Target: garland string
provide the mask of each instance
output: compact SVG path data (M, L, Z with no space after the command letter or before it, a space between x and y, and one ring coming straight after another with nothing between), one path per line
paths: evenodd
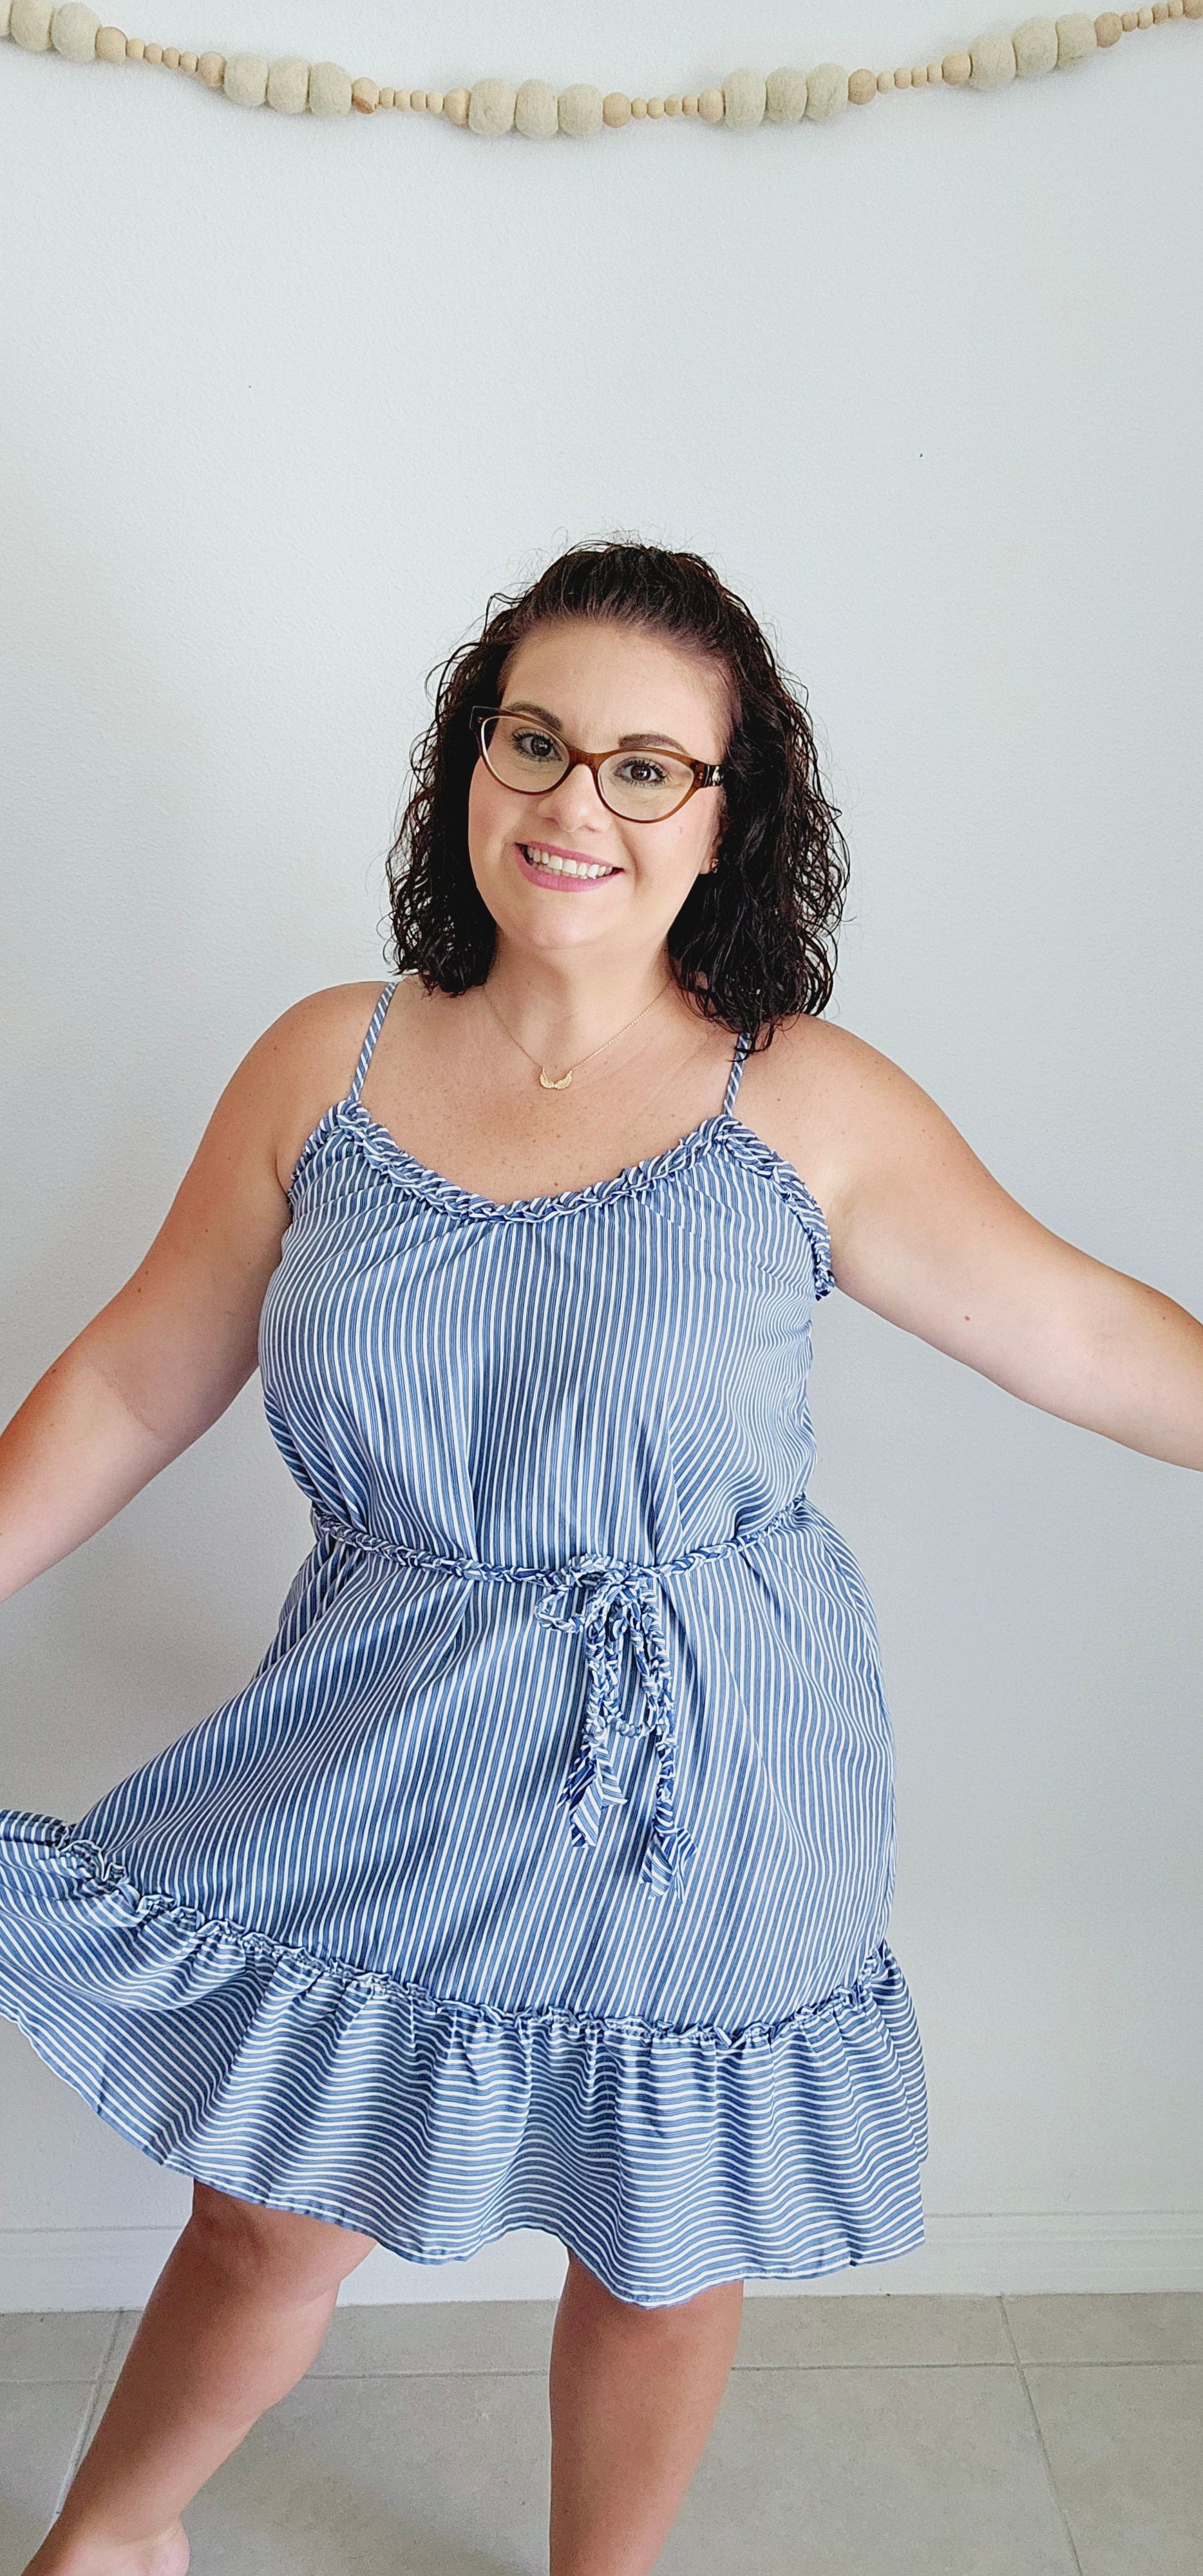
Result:
M1027 19L1009 35L987 34L937 60L876 72L824 63L808 73L785 67L764 75L745 66L702 91L643 97L576 83L559 92L540 78L516 83L494 76L444 91L382 86L333 62L184 50L128 36L77 0L0 0L0 31L29 53L54 52L70 62L143 62L183 72L237 105L322 116L393 109L434 114L481 137L516 132L532 140L563 134L579 139L636 121L683 117L738 130L832 120L849 105L865 106L882 93L936 86L996 90L1013 82L1076 66L1131 33L1178 20L1203 20L1203 0L1156 0L1152 7Z

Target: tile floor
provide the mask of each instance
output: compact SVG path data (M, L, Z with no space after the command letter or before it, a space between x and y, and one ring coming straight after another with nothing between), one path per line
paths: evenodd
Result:
M736 2360L707 2452L657 2568L666 2576L1195 2576L1203 2572L1203 2293L994 2298L748 2296ZM194 2576L544 2576L549 2458L546 2381L554 2302L340 2306L310 2373L262 2421L187 2510ZM130 2343L137 2311L0 2316L0 2576L17 2576L46 2530Z

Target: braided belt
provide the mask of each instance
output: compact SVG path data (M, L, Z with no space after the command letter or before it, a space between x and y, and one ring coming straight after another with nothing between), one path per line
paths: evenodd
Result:
M555 1568L498 1566L376 1538L314 1503L311 1507L313 1531L385 1560L479 1581L527 1582L539 1587L534 1613L547 1624L582 1635L587 1667L586 1705L576 1751L558 1802L567 1809L573 1840L582 1847L596 1844L606 1809L627 1799L610 1760L611 1736L647 1733L652 1739L658 1763L654 1819L639 1875L658 1897L683 1894L697 1845L675 1813L676 1716L660 1614L660 1576L755 1546L814 1515L805 1495L796 1497L773 1518L726 1540L651 1565L582 1550ZM624 1644L629 1637L642 1694L634 1717L623 1719L621 1670ZM567 1597L578 1588L586 1594L583 1607L567 1609Z

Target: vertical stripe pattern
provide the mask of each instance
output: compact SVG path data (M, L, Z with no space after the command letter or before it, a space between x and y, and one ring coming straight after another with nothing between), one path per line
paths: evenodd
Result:
M899 2254L923 2241L924 2074L912 2002L886 1938L894 1872L892 1739L873 1608L851 1550L806 1493L815 1450L807 1396L813 1305L834 1286L825 1219L799 1173L736 1115L747 1034L736 1044L724 1106L665 1152L582 1189L501 1204L426 1168L365 1110L360 1093L394 984L373 1011L351 1088L307 1138L290 1184L290 1220L261 1311L259 1358L268 1425L311 1510L313 1536L258 1669L236 1694L73 1822L0 1809L0 2008L101 2115L152 2158L247 2199L357 2227L415 2263L457 2261L514 2226L550 2229L621 2299L663 2306L730 2277L804 2278Z

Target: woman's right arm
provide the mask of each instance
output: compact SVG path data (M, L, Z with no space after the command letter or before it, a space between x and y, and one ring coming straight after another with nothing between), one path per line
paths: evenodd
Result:
M322 1105L323 1069L350 1018L339 987L292 1005L254 1044L225 1087L159 1233L138 1269L38 1380L0 1437L0 1602L78 1547L218 1419L255 1370L262 1298L278 1259L290 1211L278 1157L280 1140L294 1134L306 1090Z

